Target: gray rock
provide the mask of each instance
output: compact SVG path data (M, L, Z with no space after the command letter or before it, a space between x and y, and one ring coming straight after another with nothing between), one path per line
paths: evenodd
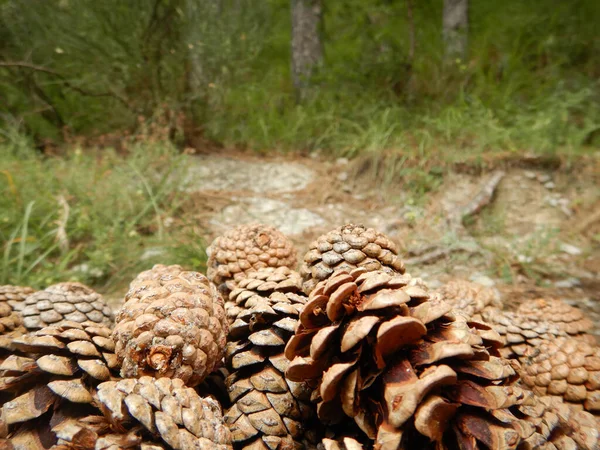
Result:
M539 174L537 177L538 181L543 184L551 181L551 176L547 174Z
M153 258L158 257L165 255L167 252L166 248L160 247L148 247L150 248L146 248L140 257L140 260L145 261Z
M239 191L244 190L257 193L290 192L302 190L314 179L315 175L311 169L302 164L287 162L261 162L221 157L212 156L189 156L183 176L182 190L190 192L210 190Z
M570 255L577 256L582 254L582 250L580 248L570 244L565 243L561 243L559 247L561 251Z
M483 274L477 272L470 276L470 281L472 281L487 287L492 287L496 285L495 281L489 277Z
M297 235L312 227L317 226L324 225L325 221L321 216L305 208L295 208L284 202L267 198L255 197L248 198L234 198L235 203L226 207L218 214L211 219L210 223L217 228L225 229L239 224L259 222L276 227L283 233L287 235Z
M348 177L348 173L346 172L341 172L337 175L337 179L342 182L347 181Z
M581 281L579 279L572 277L565 279L554 282L554 286L558 288L572 288L581 285Z
M86 263L84 263L73 266L71 270L74 272L78 272L82 274L96 278L101 278L104 274L104 273L101 269L94 267L90 267L90 265Z

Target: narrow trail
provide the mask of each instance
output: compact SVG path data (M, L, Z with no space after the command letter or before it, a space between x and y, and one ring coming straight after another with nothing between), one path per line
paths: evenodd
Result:
M435 192L418 197L409 189L394 185L378 186L366 177L356 177L351 163L344 159L330 161L308 158L261 157L237 155L190 155L183 188L191 203L192 220L208 233L204 237L207 242L230 227L243 223L260 222L275 226L293 239L302 256L311 241L321 234L344 223L353 222L376 228L392 237L400 246L410 273L421 278L434 287L453 277L465 278L499 288L509 302L518 302L542 296L562 298L585 309L600 327L600 220L594 220L595 212L600 206L600 186L589 177L574 173L516 168L508 169L495 189L492 201L465 222L464 232L457 232L451 223L453 214L468 205L481 190L487 176L449 173Z

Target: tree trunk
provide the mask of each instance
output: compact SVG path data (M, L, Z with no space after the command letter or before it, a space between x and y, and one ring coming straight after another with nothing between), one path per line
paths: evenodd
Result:
M323 54L322 44L320 34L322 15L322 9L321 0L291 0L292 30L291 48L292 52L292 77L294 86L296 89L298 99L301 100L306 96L310 81L311 76L318 65L322 62Z
M185 0L185 12L187 19L187 25L184 36L188 47L188 55L186 75L187 87L187 94L193 97L201 94L206 87L206 83L202 57L202 51L199 42L203 39L202 31L197 22L197 18L202 15L198 12L199 4L198 0Z
M457 58L465 59L468 48L468 6L469 0L444 0L443 17L443 34L445 46L445 56L448 58Z

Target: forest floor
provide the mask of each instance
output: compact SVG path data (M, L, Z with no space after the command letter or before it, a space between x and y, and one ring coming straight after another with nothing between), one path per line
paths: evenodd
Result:
M348 222L359 223L376 228L392 237L399 245L409 273L421 277L434 287L453 277L465 278L499 288L507 302L518 302L542 296L562 298L588 311L600 330L600 167L598 155L568 168L553 167L533 161L521 161L495 164L494 170L475 170L459 168L442 177L436 189L425 195L406 183L377 183L362 164L342 159L331 161L307 157L268 157L234 153L187 156L184 188L188 198L186 209L191 217L175 217L168 219L175 225L192 219L196 229L204 230L207 243L228 228L242 223L261 222L275 226L292 238L303 255L312 240L324 232ZM478 210L461 221L452 220L487 186L493 196L480 204ZM120 290L107 296L116 304L123 294ZM160 247L146 251L160 253Z

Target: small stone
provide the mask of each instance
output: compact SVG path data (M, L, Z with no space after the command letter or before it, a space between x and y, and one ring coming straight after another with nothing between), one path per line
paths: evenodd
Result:
M581 281L577 278L571 277L566 279L557 281L554 284L555 287L560 288L572 288L581 285Z
M145 249L141 256L140 255L140 260L144 261L149 260L155 258L162 257L166 254L167 250L163 247L151 247L146 249Z
M555 188L556 186L554 182L550 181L548 183L547 181L544 185L545 188L551 190Z
M537 178L540 183L547 183L551 181L551 176L547 174L541 174L537 175Z
M483 274L479 273L474 273L469 279L474 282L482 285L487 287L491 287L495 286L496 282L492 279L489 277Z
M570 244L565 243L561 243L559 247L561 251L570 255L577 256L582 254L582 250L580 248Z
M536 178L536 174L534 172L530 171L525 171L524 174L525 177L529 179L534 179Z
M523 263L530 263L534 260L533 259L532 257L521 254L520 253L517 257L518 262Z

